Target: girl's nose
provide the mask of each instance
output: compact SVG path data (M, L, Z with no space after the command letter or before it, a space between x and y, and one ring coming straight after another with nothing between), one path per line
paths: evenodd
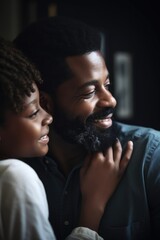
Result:
M47 124L49 125L53 122L53 118L49 113L47 119Z
M53 122L53 118L50 114L45 111L44 110L45 116L43 120L43 125L49 125Z

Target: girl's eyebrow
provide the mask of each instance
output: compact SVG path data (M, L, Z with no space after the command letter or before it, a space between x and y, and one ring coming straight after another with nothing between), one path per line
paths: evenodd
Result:
M25 109L26 108L31 105L36 104L37 100L38 99L33 99L33 100L29 102L24 104Z

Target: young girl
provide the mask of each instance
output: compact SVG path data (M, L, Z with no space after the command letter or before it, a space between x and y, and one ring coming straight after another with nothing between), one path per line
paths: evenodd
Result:
M42 81L39 73L34 66L30 64L26 58L8 42L0 38L0 240L55 240L56 238L48 220L48 206L45 191L42 183L33 169L28 165L17 159L44 156L47 152L49 139L48 135L49 131L49 126L52 121L52 117L40 106L38 86ZM103 239L93 230L97 230L101 218L103 213L103 209L120 180L117 176L118 170L112 168L110 177L116 181L111 185L105 182L105 173L103 179L104 167L102 164L102 157L97 154L93 154L93 156L88 157L81 171L81 187L83 202L80 220L80 227L75 229L67 238L68 240L75 239ZM115 145L116 153L114 157L116 165L120 161L121 153L121 147L118 140ZM125 157L122 162L122 167L123 173L128 163ZM100 186L96 190L90 189L90 185L94 182ZM94 200L98 199L102 202L103 208L99 211L99 202ZM95 169L99 175L99 179L95 179L94 175ZM126 158L130 159L132 149Z
M42 156L46 154L48 150L48 143L49 139L48 135L49 129L49 125L52 121L52 117L42 109L39 103L39 93L37 87L42 81L39 74L33 66L15 49L8 43L1 39L0 44L0 240L9 240L14 239L18 240L29 239L55 239L55 237L51 227L48 221L48 210L45 192L42 184L34 170L24 163L16 159L23 157L32 157Z

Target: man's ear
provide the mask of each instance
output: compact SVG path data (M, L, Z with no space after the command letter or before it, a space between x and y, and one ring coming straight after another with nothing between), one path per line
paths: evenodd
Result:
M52 115L53 113L53 101L51 97L48 93L41 91L40 92L40 103L41 107L45 109L46 111Z

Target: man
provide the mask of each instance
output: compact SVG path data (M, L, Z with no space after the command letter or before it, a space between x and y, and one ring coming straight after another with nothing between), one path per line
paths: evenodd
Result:
M61 17L52 17L32 24L21 33L14 42L40 70L44 80L43 91L49 94L51 104L48 104L48 110L54 112L54 117L53 130L51 134L50 156L51 158L41 160L41 166L37 162L31 161L29 163L37 172L44 184L47 194L50 212L50 220L54 229L58 239L62 239L77 225L79 217L79 210L81 203L81 196L79 182L79 172L86 154L96 152L105 154L106 149L110 149L118 137L124 149L127 144L127 150L129 146L128 140L132 140L134 145L133 153L128 168L119 185L106 206L98 231L101 236L105 239L153 239L160 236L160 174L159 170L160 162L160 132L151 129L135 126L131 126L112 121L116 101L109 90L110 80L108 71L103 57L101 53L101 46L100 36L98 32L85 24L78 21ZM96 171L95 178L92 188L96 188ZM99 197L96 201L100 202Z

